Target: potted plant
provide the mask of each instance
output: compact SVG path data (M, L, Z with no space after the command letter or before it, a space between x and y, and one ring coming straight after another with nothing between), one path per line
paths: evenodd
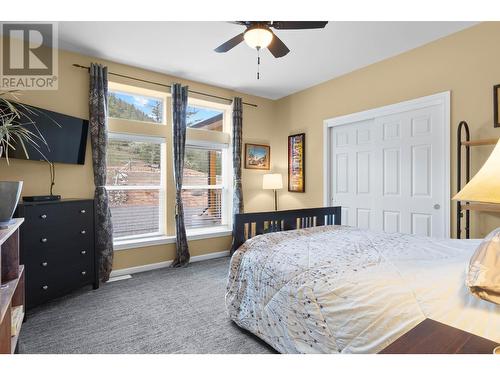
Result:
M34 110L16 101L16 97L14 93L10 92L0 92L0 157L5 156L7 164L9 165L9 150L14 150L20 146L28 159L30 159L25 145L30 145L36 150L45 158L40 150L40 144L48 145L32 119L32 116L37 115ZM21 193L23 181L0 181L0 228L4 228L10 224L13 215L18 203ZM32 125L34 132L26 128L26 125ZM13 97L14 100L8 99Z

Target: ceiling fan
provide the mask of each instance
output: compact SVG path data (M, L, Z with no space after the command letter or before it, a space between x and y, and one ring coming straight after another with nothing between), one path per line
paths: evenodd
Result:
M229 51L240 43L244 41L251 47L259 50L266 47L276 59L284 56L290 52L289 48L278 37L271 29L282 30L320 29L325 27L328 21L236 21L232 23L245 26L246 30L227 41L215 49L215 52L221 53Z

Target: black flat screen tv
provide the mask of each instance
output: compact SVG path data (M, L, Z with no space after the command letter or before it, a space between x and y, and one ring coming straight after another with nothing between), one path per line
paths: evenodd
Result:
M24 105L34 111L28 115L35 124L37 129L25 117L17 120L29 130L36 134L38 129L46 141L47 145L37 140L40 150L49 162L57 163L80 164L84 165L89 124L87 120L67 115L32 106ZM27 159L26 155L21 145L17 144L15 150L9 149L8 158ZM41 154L32 146L25 143L30 160L35 160L46 161Z

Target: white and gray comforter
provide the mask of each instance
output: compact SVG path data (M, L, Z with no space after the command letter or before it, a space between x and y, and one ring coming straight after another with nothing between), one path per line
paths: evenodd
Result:
M427 317L479 335L500 343L500 306L478 299L470 294L464 283L466 265L479 242L474 240L440 240L401 234L376 233L355 228L338 226L325 226L313 228L261 235L249 240L236 251L232 258L226 296L226 304L229 315L238 325L253 333L283 353L377 353Z

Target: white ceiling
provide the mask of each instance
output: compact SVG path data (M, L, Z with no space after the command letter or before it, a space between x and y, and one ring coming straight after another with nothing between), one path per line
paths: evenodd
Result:
M266 50L261 52L261 80L256 79L257 52L243 43L226 53L215 53L212 49L244 30L242 26L224 22L59 22L60 48L201 82L231 89L244 93L275 99L285 96L417 47L476 24L472 22L329 22L324 30L278 30L277 34L292 51L286 56L276 59Z

